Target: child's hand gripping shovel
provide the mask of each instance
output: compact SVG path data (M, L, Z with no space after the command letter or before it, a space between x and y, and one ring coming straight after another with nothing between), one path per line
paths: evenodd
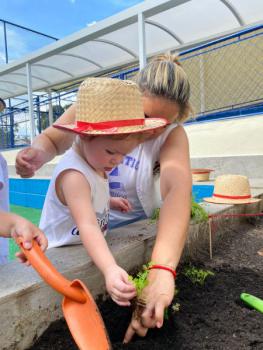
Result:
M58 272L51 263L42 251L36 241L32 241L32 247L30 250L24 249L22 240L18 237L17 244L18 244L28 260L43 279L53 288L64 296L62 304L63 313L71 333L76 343L81 350L107 350L111 348L103 321L91 294L83 283L79 280L69 281Z

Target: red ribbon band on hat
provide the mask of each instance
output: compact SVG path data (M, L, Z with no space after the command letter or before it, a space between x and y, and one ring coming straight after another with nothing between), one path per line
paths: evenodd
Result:
M196 174L206 174L211 172L211 170L207 171L203 171L195 172L195 171L191 173Z
M109 129L118 127L133 126L144 125L145 123L145 119L132 119L130 120L114 120L110 121L93 123L81 121L77 121L75 131L83 131L102 130Z
M223 198L230 199L247 199L251 198L251 195L237 196L229 196L225 195L213 194L213 197Z

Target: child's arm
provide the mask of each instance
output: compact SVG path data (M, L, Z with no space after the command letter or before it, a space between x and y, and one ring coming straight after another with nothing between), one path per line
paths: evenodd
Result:
M104 275L106 283L106 288L114 301L123 306L130 304L129 300L136 296L135 288L128 278L128 274L119 266L117 264L98 225L96 216L92 205L90 185L84 175L77 171L73 170L69 170L62 173L57 180L56 186L58 196L63 203L68 206L80 233L80 237L89 255L96 265Z
M16 159L16 171L18 175L25 178L32 177L38 169L46 163L51 160L57 155L62 154L71 146L73 141L75 137L69 133L64 132L51 126L50 126L37 136L34 139L31 147L26 148L18 152ZM58 123L61 124L67 124L74 123L75 115L75 104L72 104L54 124Z
M128 212L132 210L132 207L130 203L127 199L120 197L111 197L110 200L110 209L117 210L123 212Z
M47 239L42 231L37 227L27 220L17 215L10 213L0 212L0 236L5 237L14 237L12 238L23 237L23 244L26 249L30 249L32 246L32 239L36 239L42 250L45 251L48 244ZM17 257L22 261L20 262L25 262L26 260L25 256L21 253L16 253Z

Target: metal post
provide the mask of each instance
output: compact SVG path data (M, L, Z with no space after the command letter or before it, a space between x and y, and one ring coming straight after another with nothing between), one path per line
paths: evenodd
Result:
M36 105L37 115L37 119L38 133L40 134L42 130L41 119L40 103L40 99L38 95L35 99Z
M53 113L52 98L52 94L50 89L48 92L48 98L49 102L48 100L49 106L49 115L48 113L49 119L49 126L51 126L52 125L54 120L53 117Z
M145 27L144 13L139 13L138 16L138 31L139 49L139 57L140 69L144 68L146 64L146 46Z
M13 109L11 106L10 111L9 117L10 119L10 147L13 148L14 148L15 144L14 127L14 116Z
M8 62L8 55L7 40L7 36L6 27L6 23L4 20L3 22L4 38L5 54L5 60L7 64Z
M200 50L199 61L199 70L200 84L199 82L200 90L200 111L202 115L205 111L205 102L206 104L205 97L205 77L204 64L203 57Z
M31 67L30 63L27 63L26 65L27 77L28 99L29 112L30 122L30 134L31 144L36 134L35 131L35 127L34 114L33 105L32 86L32 82Z

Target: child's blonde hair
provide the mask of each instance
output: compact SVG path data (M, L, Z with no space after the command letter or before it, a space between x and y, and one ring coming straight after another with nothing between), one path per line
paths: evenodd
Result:
M189 101L190 97L190 84L188 78L179 61L177 55L167 54L156 55L137 75L136 81L142 93L151 95L153 96L165 98L178 104L180 111L177 121L180 122L184 122L189 118L190 112L193 112L192 108Z

